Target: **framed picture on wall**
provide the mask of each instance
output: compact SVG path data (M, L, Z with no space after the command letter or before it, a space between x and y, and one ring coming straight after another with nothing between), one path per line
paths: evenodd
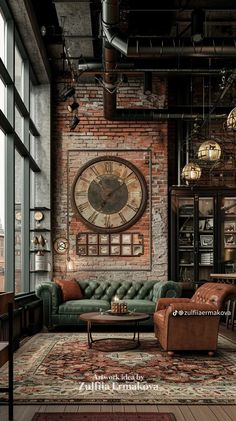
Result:
M123 245L122 248L122 253L121 251L122 256L130 256L132 253L132 249L131 245Z
M88 234L88 244L97 244L98 242L98 235L96 234Z
M130 234L122 234L122 244L131 244L132 235Z
M120 255L120 246L118 245L112 245L110 250L110 254L116 256L116 255Z
M86 244L87 242L87 235L85 234L78 234L77 238L80 244Z
M111 234L110 236L110 240L111 244L119 244L120 242L120 234Z
M89 245L88 248L88 255L91 256L97 256L98 254L98 246L96 245Z
M99 248L99 255L105 255L103 256L108 255L109 255L109 245L100 245Z
M109 234L99 234L99 243L102 244L109 244Z
M133 255L138 256L143 254L143 245L139 244L141 245L133 245Z
M77 254L80 256L86 256L87 254L87 246L85 245L79 245L77 248Z

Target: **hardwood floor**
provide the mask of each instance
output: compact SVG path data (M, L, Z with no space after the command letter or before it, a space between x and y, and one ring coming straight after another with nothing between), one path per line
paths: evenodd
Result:
M14 421L31 421L32 418L35 412L105 412L171 412L175 414L177 421L234 421L236 418L236 405L157 405L56 405L58 406L50 405L16 405L14 408ZM220 332L225 336L232 340L236 341L236 330L226 329L225 325L220 325ZM8 421L8 410L7 406L0 406L0 421Z
M177 421L234 421L236 418L236 406L230 405L213 405L209 406L191 405L145 405L147 406L139 405L63 405L59 406L47 405L34 405L29 406L23 405L18 405L14 407L14 421L31 421L32 418L35 412L68 412L66 413L75 412L119 412L171 412L175 414ZM7 406L2 406L0 409L0 417L1 421L8 421L7 410Z

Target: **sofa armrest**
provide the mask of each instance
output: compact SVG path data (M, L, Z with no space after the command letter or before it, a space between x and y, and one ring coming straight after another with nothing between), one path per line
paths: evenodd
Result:
M169 305L177 303L189 303L190 301L190 299L188 298L159 298L157 301L155 311L166 309Z
M181 296L182 291L181 287L177 282L171 281L159 281L161 282L156 282L153 288L153 294L152 301L157 302L157 299L164 297L171 298L177 298Z
M43 300L43 310L44 326L51 327L51 315L54 314L58 313L59 306L62 302L62 296L61 298L60 288L56 283L52 282L44 282L36 286L36 294L39 298Z

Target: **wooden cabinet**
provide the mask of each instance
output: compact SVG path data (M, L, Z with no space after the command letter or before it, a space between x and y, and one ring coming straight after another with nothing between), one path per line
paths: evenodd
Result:
M171 279L183 282L189 282L199 284L210 280L210 274L214 272L223 273L227 273L236 272L236 189L212 187L201 187L177 186L171 188L171 230L170 241L171 271Z

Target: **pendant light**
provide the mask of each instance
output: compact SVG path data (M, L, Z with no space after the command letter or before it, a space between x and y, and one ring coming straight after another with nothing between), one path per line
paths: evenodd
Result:
M235 131L236 129L236 107L232 109L227 118L226 124L227 128L227 129Z
M197 153L198 159L206 161L216 161L220 159L221 155L221 148L219 144L215 140L211 139L210 139L208 140L207 140L200 145Z
M190 162L183 167L181 175L184 180L189 181L194 181L198 180L201 176L201 170L200 166L196 163L192 162Z

